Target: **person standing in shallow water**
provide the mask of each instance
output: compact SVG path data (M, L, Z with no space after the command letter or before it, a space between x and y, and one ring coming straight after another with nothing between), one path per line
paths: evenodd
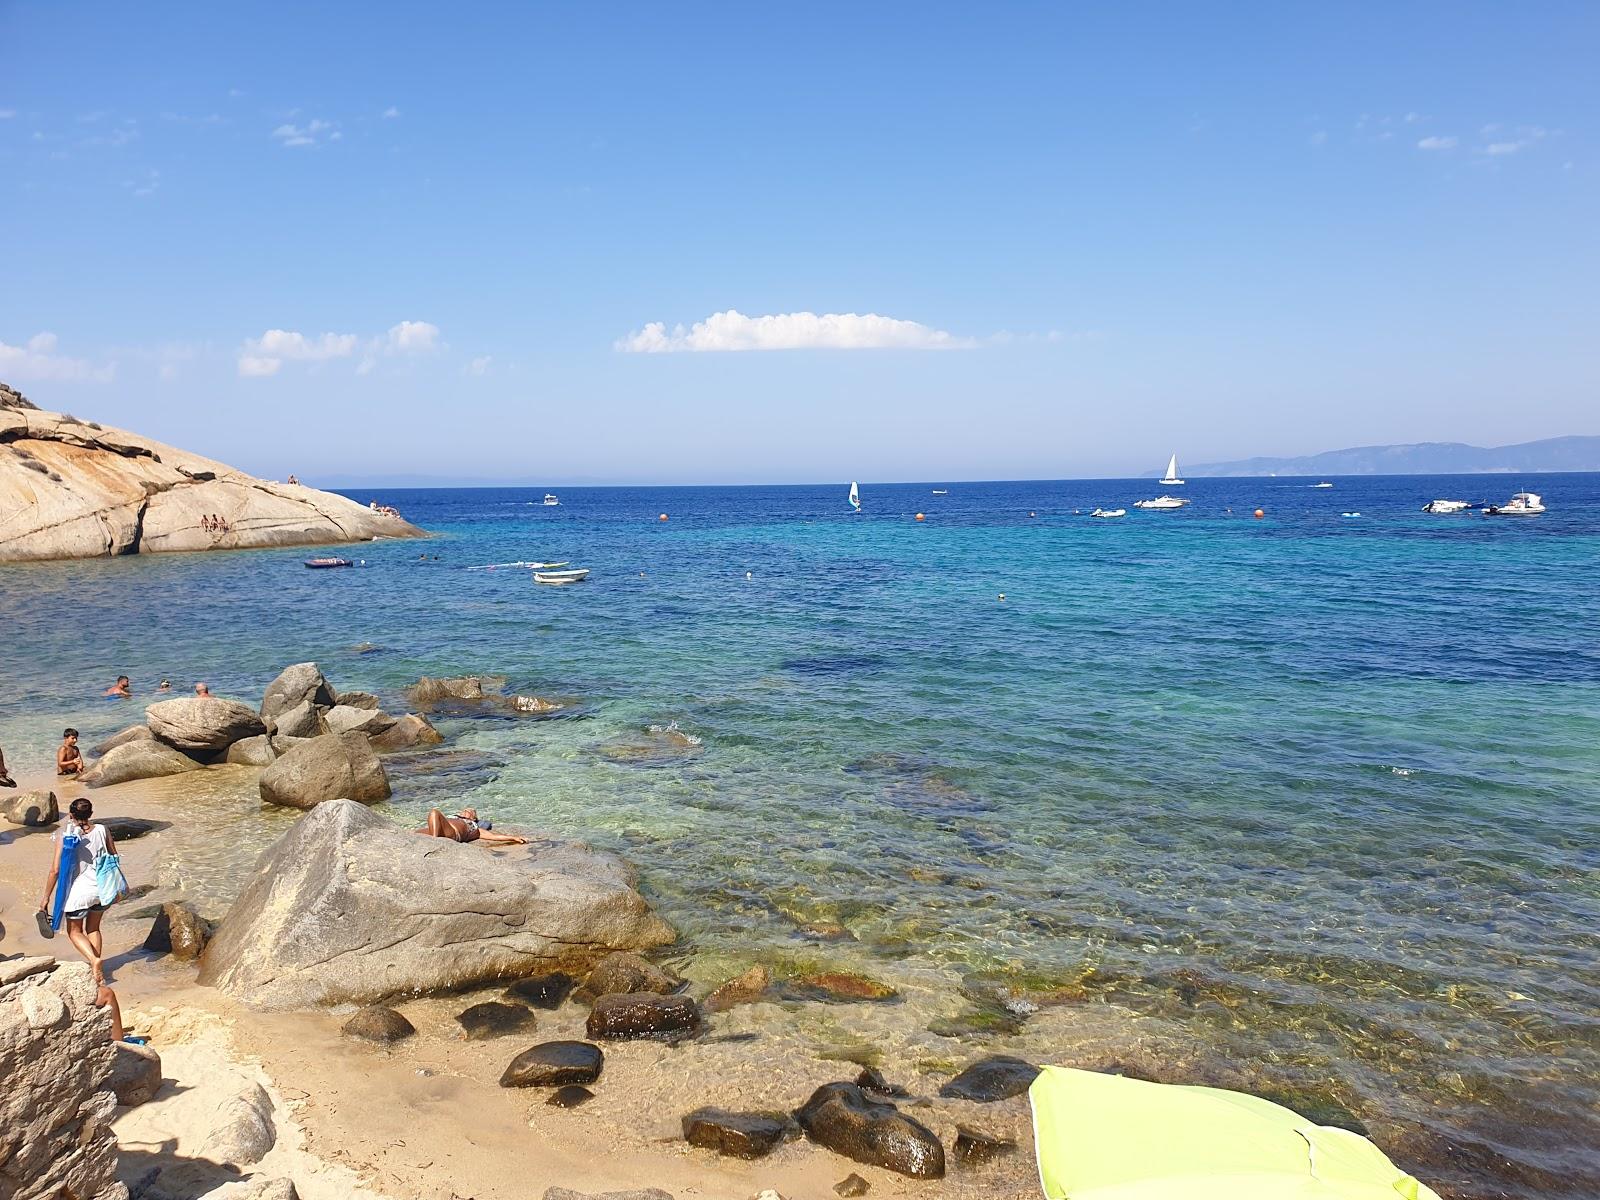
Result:
M49 915L60 875L63 839L70 829L78 840L73 860L67 866L71 874L64 907L64 914L69 940L91 966L97 984L105 983L102 965L103 949L100 927L105 906L100 903L94 864L102 854L117 854L114 840L104 826L92 820L92 803L86 798L78 798L70 804L68 821L52 835L51 865L38 909L40 934L54 936L49 924Z

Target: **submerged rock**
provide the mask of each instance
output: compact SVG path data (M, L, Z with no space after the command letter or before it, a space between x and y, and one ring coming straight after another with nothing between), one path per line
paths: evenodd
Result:
M413 1035L416 1031L411 1022L402 1014L392 1008L376 1005L370 1005L360 1009L342 1025L341 1032L349 1036L365 1040L383 1043L391 1043Z
M258 785L263 801L281 806L308 809L333 799L348 799L366 804L387 799L392 792L383 767L364 735L357 733L325 735L292 745L260 777Z
M201 769L199 762L175 748L153 739L127 742L110 751L79 778L79 782L88 787L110 786L127 781L171 776Z
M12 793L0 792L0 816L10 823L18 826L41 827L55 824L61 818L55 792L45 789L39 789Z
M120 842L135 840L148 834L160 832L170 828L170 823L156 820L127 817L97 818L97 823L105 827L115 841ZM136 893L140 890L135 888Z
M579 999L592 1000L603 995L646 992L667 995L681 987L681 980L635 954L620 952L606 956L588 975L579 994Z
M1015 1151L1017 1143L1013 1140L961 1125L953 1148L953 1156L958 1163L965 1166L974 1166Z
M548 843L489 852L482 846L419 836L344 798L314 807L259 858L250 879L203 954L200 983L216 986L257 1006L273 1008L375 1002L394 994L455 989L495 982L539 968L541 961L554 969L621 949L646 949L672 942L676 936L635 890L633 872L622 860L576 843Z
M197 696L163 701L149 705L146 710L148 725L153 735L162 742L191 754L207 754L222 751L241 739L263 735L267 732L266 725L254 710L242 703L215 697Z
M813 1141L848 1158L916 1178L942 1178L945 1172L945 1158L942 1144L930 1130L889 1103L868 1099L856 1085L842 1082L824 1085L794 1114L805 1133Z
M414 704L427 705L451 700L464 701L478 701L498 695L506 682L506 677L476 675L451 678L435 678L424 676L407 690L407 694Z
M506 997L527 1002L536 1008L550 1010L558 1009L571 991L575 982L571 976L564 972L554 972L515 981L506 988Z
M228 764L261 767L269 766L278 757L270 739L266 734L242 739L229 747L225 760Z
M533 1011L519 1004L508 1004L490 1001L474 1005L457 1015L456 1019L468 1040L481 1040L515 1033L526 1032L536 1027L537 1021Z
M827 972L800 976L786 981L781 988L786 999L817 1001L827 1003L886 1002L899 1000L899 991L886 984L851 972Z
M272 722L285 713L302 704L315 708L331 708L337 697L315 662L305 662L288 666L266 689L260 710L263 721Z
M698 1007L690 997L681 995L665 996L653 993L603 995L596 1000L586 1024L589 1037L616 1040L647 1038L669 1038L695 1031L699 1027L700 1016Z
M743 1159L756 1159L766 1155L792 1133L794 1126L788 1114L781 1112L736 1112L708 1107L695 1110L682 1118L683 1137L692 1145L712 1150L720 1154Z
M537 1045L516 1056L503 1072L500 1082L501 1087L547 1087L593 1083L599 1076L604 1066L604 1055L600 1047L586 1042L570 1041L554 1041Z
M1018 1096L1026 1092L1041 1070L1037 1066L1012 1056L997 1055L984 1058L971 1064L939 1089L939 1096L982 1102L993 1102Z
M904 1087L888 1082L882 1074L875 1067L867 1066L856 1076L856 1085L865 1091L888 1097L899 1098L907 1098L910 1094Z
M704 1002L705 1011L713 1013L725 1011L737 1006L756 1002L764 998L770 989L772 981L771 973L765 966L757 965L738 976L725 982L713 991Z

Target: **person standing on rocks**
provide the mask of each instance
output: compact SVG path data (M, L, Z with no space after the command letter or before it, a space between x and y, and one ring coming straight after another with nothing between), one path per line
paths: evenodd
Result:
M61 870L62 842L69 829L78 839L74 857L68 868L71 873L64 909L69 940L91 966L96 984L105 984L102 963L103 949L100 927L105 907L100 901L94 864L102 854L117 854L114 840L106 828L92 820L92 803L86 798L77 798L69 805L69 821L52 835L51 865L38 909L40 932L51 937L49 914Z
M78 745L79 731L74 728L69 727L64 730L62 742L58 750L56 758L57 776L75 778L84 771L85 765Z
M129 677L125 675L119 675L114 684L103 693L105 697L131 698L131 683Z

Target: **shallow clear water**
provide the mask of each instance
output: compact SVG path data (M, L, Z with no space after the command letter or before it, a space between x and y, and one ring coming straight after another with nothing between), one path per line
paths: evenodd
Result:
M1099 522L1074 513L1158 493L1154 484L1104 481L864 486L864 515L844 512L844 488L565 489L558 509L538 505L542 490L394 491L381 495L440 539L352 548L366 569L310 573L296 551L158 557L0 569L0 742L14 761L47 754L67 716L92 740L135 718L134 706L93 698L120 671L144 698L160 676L253 700L284 663L315 658L337 685L394 693L423 674L504 673L512 689L570 701L558 720L444 716L451 754L393 763L397 816L470 801L500 820L578 834L627 854L691 949L685 969L708 980L748 960L838 961L903 984L909 1002L882 1019L924 1024L964 972L1026 973L1092 1003L1109 999L1279 1086L1336 1097L1401 1148L1420 1172L1474 1194L1590 1196L1600 1190L1600 644L1600 475L1432 478L1192 481L1192 509ZM1522 485L1543 492L1553 512L1529 522L1419 513L1434 496L1501 500ZM594 571L582 587L536 587L525 570L465 571L468 565L565 558ZM282 826L221 782L253 845ZM227 854L193 863L195 877L226 888ZM852 939L818 944L800 926L841 923ZM1015 1044L1047 1056L1052 1046L1024 1030Z

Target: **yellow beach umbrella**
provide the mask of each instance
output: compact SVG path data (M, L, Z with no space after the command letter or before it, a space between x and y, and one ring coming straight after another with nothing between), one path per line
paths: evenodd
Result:
M1030 1088L1040 1178L1047 1200L1440 1200L1435 1192L1398 1169L1372 1142L1353 1132L1312 1123L1291 1110L1257 1097L1222 1089L1161 1084L1061 1067L1045 1067Z

